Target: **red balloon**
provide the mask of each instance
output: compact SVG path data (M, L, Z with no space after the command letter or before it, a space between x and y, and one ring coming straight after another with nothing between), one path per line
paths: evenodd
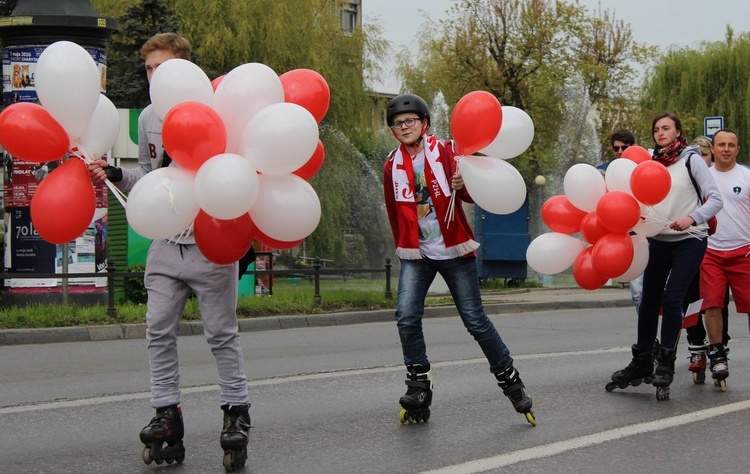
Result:
M211 81L212 88L214 92L215 92L222 80L224 79L225 75L222 75L215 78L215 79Z
M328 109L330 101L330 90L325 78L315 71L307 69L296 69L287 72L279 76L285 93L285 102L294 103L303 107L309 111L318 123L322 121Z
M203 255L209 260L217 264L226 265L233 263L241 258L250 248L255 237L256 229L248 213L237 218L229 220L217 219L200 210L194 222L194 233L196 244Z
M541 216L544 222L552 231L567 234L573 234L580 230L581 221L588 213L573 206L565 195L558 195L550 198L543 204L541 211Z
M642 162L649 161L653 158L652 157L648 150L640 146L632 145L625 149L621 155L621 158L626 158L631 160L638 164Z
M283 241L272 238L264 234L259 230L256 229L256 238L260 243L265 245L273 249L283 250L288 249L295 247L304 241L304 238L296 241Z
M30 207L31 219L37 233L46 241L56 244L62 244L73 241L84 233L92 221L96 206L94 189L89 176L87 167L82 160L75 158L70 158L57 168L41 181L32 198Z
M671 176L665 166L656 161L648 161L638 164L631 174L630 183L631 189L635 198L642 203L651 206L659 203L667 196L671 188Z
M596 212L590 212L581 220L580 227L580 232L585 241L593 245L603 236L611 231L602 225Z
M41 105L29 102L19 102L6 107L0 114L0 143L11 156L24 161L41 163L58 160L67 153L70 143L69 136L65 130Z
M314 152L310 159L302 166L292 173L306 180L308 180L318 172L323 163L325 155L325 151L322 142L318 139L318 143Z
M610 191L600 198L596 207L596 213L601 224L612 232L625 232L629 230L638 223L640 216L640 206L634 197L624 192L620 191Z
M473 91L462 97L457 103L452 112L450 123L451 134L456 143L459 152L464 155L470 155L488 146L499 133L502 123L502 106L496 97L485 91Z
M196 172L204 162L214 156L225 152L227 139L225 126L220 116L210 106L197 102L187 101L176 105L168 112L164 119L162 129L163 146L171 159L184 168Z
M576 282L580 287L589 290L594 290L603 286L609 278L597 272L592 263L592 257L593 247L588 247L579 253L573 265L573 275Z
M632 263L634 252L634 248L631 237L625 232L609 233L602 237L593 245L592 256L592 260L593 268L600 274L608 278L613 278L621 275L627 271Z

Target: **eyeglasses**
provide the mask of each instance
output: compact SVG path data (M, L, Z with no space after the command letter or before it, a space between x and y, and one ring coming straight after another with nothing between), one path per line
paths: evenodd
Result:
M421 120L420 118L415 118L411 117L413 118L408 118L403 120L394 122L390 127L390 128L395 129L402 129L405 124L407 128L411 127Z
M612 146L613 151L618 152L626 150L629 146L630 145L624 145L622 146Z

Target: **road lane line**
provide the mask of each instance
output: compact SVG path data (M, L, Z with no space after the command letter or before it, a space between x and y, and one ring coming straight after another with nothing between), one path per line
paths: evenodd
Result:
M683 414L664 419L630 425L563 441L548 444L524 449L492 457L480 459L429 471L424 471L420 474L474 474L509 466L517 463L557 455L573 450L587 447L636 435L657 431L710 419L738 411L750 409L750 400L743 401Z
M57 401L11 406L0 408L0 415L66 408L71 408L144 399L150 399L151 395L149 392L136 393ZM340 377L403 371L403 365L397 366L335 370L316 373L285 376L276 377L248 382L248 388L303 381L325 379ZM513 356L517 360L540 359L544 358L589 355L629 351L631 348L620 347L614 348L579 351L533 354ZM438 362L431 363L436 367L442 367L486 363L486 358L474 358L461 360ZM217 384L188 387L181 389L182 394L201 393L220 390Z

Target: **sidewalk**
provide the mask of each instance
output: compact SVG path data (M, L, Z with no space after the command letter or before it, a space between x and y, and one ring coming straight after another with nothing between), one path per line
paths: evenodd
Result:
M551 311L563 309L580 309L626 307L633 305L630 295L629 289L612 287L602 288L595 291L588 291L574 286L574 288L545 288L523 289L508 291L487 291L482 293L486 312L491 315L495 314L516 313L535 311ZM146 323L115 325L35 329L16 329L0 330L0 346L12 345L69 342L99 341L123 339L145 339ZM294 315L241 319L239 321L240 332L252 332L307 327L318 327L355 324L370 322L385 322L394 320L394 309L371 311L361 311L308 315ZM424 314L426 318L458 316L454 305L447 304L427 307ZM182 322L179 333L182 336L203 334L202 322Z

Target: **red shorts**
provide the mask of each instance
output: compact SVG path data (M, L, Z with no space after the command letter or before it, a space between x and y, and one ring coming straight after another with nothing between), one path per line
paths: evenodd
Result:
M731 288L731 292L735 302L737 313L750 313L750 244L730 251L707 250L700 268L700 294L703 299L702 309L723 307L727 284Z

